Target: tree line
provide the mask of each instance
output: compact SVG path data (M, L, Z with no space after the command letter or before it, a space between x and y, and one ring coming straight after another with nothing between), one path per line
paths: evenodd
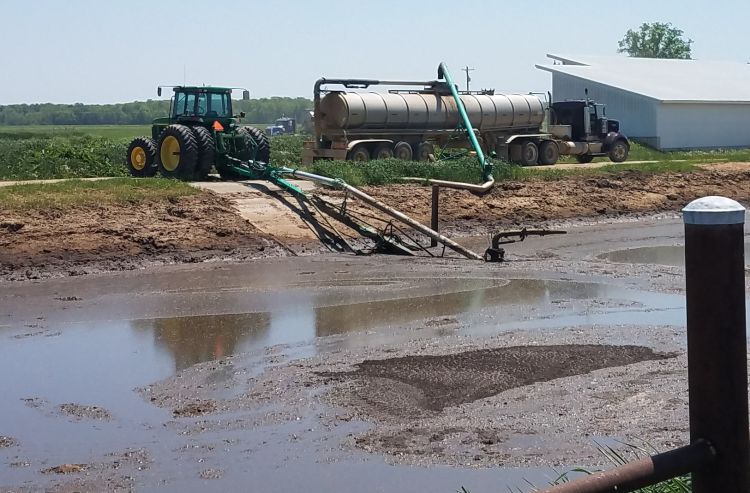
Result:
M127 125L150 124L153 119L167 116L170 104L168 100L149 100L127 103L98 105L86 104L54 104L50 103L36 104L23 104L0 106L0 125ZM273 97L268 98L245 100L236 100L233 104L233 112L245 111L246 115L244 120L253 123L270 123L282 116L294 117L302 121L307 110L312 109L312 101L305 98Z

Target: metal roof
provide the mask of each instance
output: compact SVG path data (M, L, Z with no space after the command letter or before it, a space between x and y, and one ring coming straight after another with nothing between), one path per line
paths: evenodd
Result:
M565 74L609 86L664 102L675 103L727 103L750 104L750 64L736 62L718 61L635 58L622 56L570 56L549 54L548 57L563 63L562 65L536 65L536 68L554 73Z

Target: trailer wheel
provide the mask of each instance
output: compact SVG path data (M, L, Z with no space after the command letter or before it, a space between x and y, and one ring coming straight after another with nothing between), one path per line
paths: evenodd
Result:
M626 141L622 140L617 140L612 146L609 151L608 155L611 161L617 163L623 162L627 159L629 152L629 147Z
M378 160L383 159L392 159L394 156L394 152L389 144L384 143L377 146L373 153L373 158Z
M589 154L581 154L576 156L577 163L578 162L583 164L590 163L593 159L595 157Z
M133 140L128 147L127 156L127 165L131 175L135 177L148 177L152 176L157 172L156 157L156 145L153 139L145 137L138 137Z
M417 161L434 161L434 153L435 155L434 146L429 142L423 141L418 144L417 149Z
M532 141L528 141L522 144L521 151L521 164L527 166L531 166L536 165L539 158L539 150L536 144Z
M195 172L195 180L205 180L214 165L215 159L215 141L210 131L206 127L197 126L192 128L198 144L198 161Z
M544 140L539 146L539 164L544 165L554 165L557 161L559 157L559 149L557 145L554 141L548 140Z
M413 159L413 150L411 146L408 142L401 141L397 143L394 147L394 157L400 160L409 161Z
M366 145L362 144L358 144L352 148L347 155L347 160L365 162L370 160L370 153Z
M166 127L159 137L158 164L159 170L163 176L170 178L176 178L184 180L189 180L193 178L198 160L198 146L195 135L190 127L178 124L174 124Z

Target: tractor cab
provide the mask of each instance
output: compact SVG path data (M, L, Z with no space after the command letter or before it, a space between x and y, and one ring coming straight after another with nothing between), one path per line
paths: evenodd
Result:
M604 138L611 132L619 132L619 121L606 118L606 106L586 100L552 102L550 120L551 125L566 125L571 126L572 135L568 136L575 141L585 141L598 140Z
M174 96L171 101L170 120L177 123L204 123L211 124L216 120L228 123L233 117L232 110L231 89L214 87L193 87L179 86L174 88Z

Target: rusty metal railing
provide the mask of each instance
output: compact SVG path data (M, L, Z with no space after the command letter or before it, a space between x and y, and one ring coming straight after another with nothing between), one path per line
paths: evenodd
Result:
M722 197L706 197L694 201L682 210L685 227L685 275L686 281L690 441L689 445L608 470L545 489L542 493L618 493L629 492L686 474L691 472L693 493L748 493L750 489L750 437L748 418L747 338L746 329L745 294L744 233L745 209L738 202Z

